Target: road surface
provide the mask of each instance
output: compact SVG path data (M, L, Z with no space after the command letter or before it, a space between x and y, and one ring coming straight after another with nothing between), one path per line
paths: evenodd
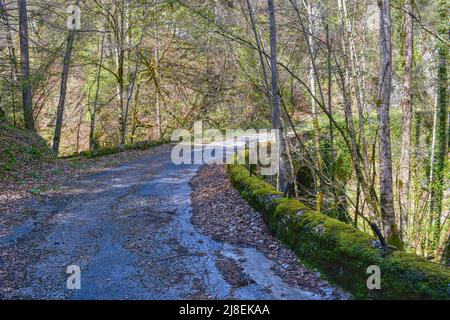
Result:
M292 287L282 281L271 269L272 261L253 248L243 248L215 241L203 234L191 224L191 206L189 181L197 172L199 165L173 165L169 152L123 164L86 177L75 183L69 183L47 201L36 203L27 209L31 214L29 219L6 236L0 238L0 250L9 250L23 260L18 269L25 268L26 276L20 287L6 292L2 298L50 299L325 299L333 299L332 295L324 297ZM250 279L247 285L237 288L228 283L217 266L218 257L234 259ZM68 289L66 269L69 265L79 266L81 273L81 289ZM0 269L8 267L0 261Z

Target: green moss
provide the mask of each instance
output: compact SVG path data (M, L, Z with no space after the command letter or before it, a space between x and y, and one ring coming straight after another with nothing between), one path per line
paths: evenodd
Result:
M251 176L247 169L241 165L229 165L228 168L231 181L249 203L263 214L266 222L271 232L292 249L301 258L303 263L313 268L320 270L325 277L343 288L352 292L355 298L365 299L369 298L386 299L448 299L448 285L450 281L450 271L445 267L414 255L399 251L388 253L374 246L375 238L329 216L315 212L297 200L285 198L269 184L255 176ZM369 275L365 272L370 265L378 265L381 270L381 290L369 290L365 284Z
M397 251L383 259L383 269L386 271L382 275L382 283L386 283L387 288L388 287L393 289L386 292L386 296L390 298L394 298L398 296L406 296L415 299L448 299L448 288L450 281L449 269L442 265L427 260L421 257L402 251Z

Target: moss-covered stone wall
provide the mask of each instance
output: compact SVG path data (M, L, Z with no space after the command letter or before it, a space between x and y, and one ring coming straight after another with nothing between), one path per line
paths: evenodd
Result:
M283 194L261 179L255 176L251 176L246 168L241 165L229 165L228 169L231 181L250 205L263 214L266 222L270 229L281 241L294 250L303 263L320 271L329 280L349 291L358 299L449 299L450 271L447 267L424 259L416 255L400 251L387 253L376 245L376 239L358 230L352 226L344 223L325 215L316 213L297 200L284 198ZM380 266L381 273L381 289L368 290L366 283L368 277L367 268L372 265Z

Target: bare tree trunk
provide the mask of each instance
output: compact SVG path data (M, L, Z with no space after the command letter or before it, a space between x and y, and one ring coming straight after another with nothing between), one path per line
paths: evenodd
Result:
M396 246L401 247L401 240L397 228L395 218L393 195L393 185L392 162L391 146L390 127L390 104L392 73L392 55L391 32L390 0L378 0L380 12L380 61L379 84L379 94L377 103L378 107L380 150L379 159L380 163L380 205L384 234L388 243Z
M91 111L90 127L89 140L89 147L91 151L97 147L97 142L95 138L96 115L98 107L98 100L99 94L100 80L103 63L104 55L104 51L106 36L106 30L103 30L102 35L101 43L100 45L99 62L97 74L96 85L96 91L93 105L93 109Z
M131 133L131 139L130 137L131 143L134 143L136 136L136 131L139 123L138 122L138 111L137 107L139 100L140 86L139 81L136 86L136 93L134 96L134 101L132 109L132 114Z
M13 122L16 127L16 103L15 92L17 84L17 75L19 72L17 66L17 62L14 45L13 44L11 27L9 21L8 15L6 11L6 6L4 5L3 0L0 0L0 11L2 14L3 19L5 28L5 32L10 62L11 74L11 98L13 117Z
M77 125L77 129L76 146L76 153L79 153L80 145L80 141L81 127L83 118L84 110L84 106L81 106L80 111L79 117Z
M125 79L128 79L131 74L133 83L129 84L126 86L125 95L126 100L122 103L124 103L122 114L121 129L120 135L121 133L120 141L123 146L126 142L127 125L130 101L133 94L134 88L135 73L131 72L131 66L128 62L126 66L123 67L123 71ZM131 0L125 0L121 3L123 3L122 25L123 29L122 31L122 35L125 39L125 45L123 48L124 61L130 61L131 53L131 33L130 24L131 14L129 6ZM137 71L139 63L140 62L136 62L136 67L133 69Z
M314 146L315 152L315 159L317 169L320 173L323 169L323 162L320 143L321 137L321 132L318 117L318 108L315 100L316 92L316 79L319 79L315 65L316 50L313 38L315 34L315 23L314 16L317 15L313 11L311 1L307 1L305 4L307 10L308 20L308 33L307 40L309 43L309 47L311 59L309 74L310 86L312 96L311 99L311 110L313 117L313 124L315 131L315 142ZM323 196L322 194L321 179L319 175L315 173L316 177L315 179L316 189L316 211L321 212L322 200Z
M140 59L139 51L143 40L144 33L141 33L141 35L138 43L136 46L136 60L134 69L132 73L132 77L131 82L127 89L127 98L125 108L125 116L124 114L125 120L122 135L122 144L124 144L127 130L127 121L131 102L134 94L135 88L136 83L139 71ZM146 14L144 18L145 20L146 18Z
M18 0L19 22L20 44L21 63L22 83L23 110L24 116L24 122L25 128L31 130L35 130L34 120L33 116L32 97L32 92L30 72L29 50L28 27L27 0Z
M252 5L251 0L247 0L247 8L249 13L250 21L252 29L254 35L260 61L264 90L269 106L273 113L272 97L269 85L268 75L266 65L266 59L263 54L264 48L261 40L260 33L257 26L254 15L254 10ZM298 184L296 180L295 168L294 166L289 147L289 142L286 138L285 143L287 153L291 173L291 177L293 180L294 190L295 196L298 196ZM282 121L282 126L284 126L283 123Z
M431 143L430 158L430 164L429 181L428 179L430 196L429 199L429 208L430 212L429 221L429 229L426 235L426 246L425 250L428 257L428 251L431 246L431 239L432 229L434 221L433 222L434 202L435 200L433 188L433 181L435 180L434 176L435 172L433 169L435 165L436 145L437 126L438 120L438 105L437 96L436 96L434 105L433 120L432 139Z
M159 45L158 19L157 2L154 0L155 10L154 24L155 42L154 54L155 62L155 74L156 82L158 83L155 94L156 109L157 131L157 139L161 139L162 132L161 127L161 102L160 91L159 66L160 62L159 51Z
M357 183L356 199L355 203L356 202L355 208L354 223L355 228L358 228L358 215L360 214L359 210L360 202L360 195L361 191L360 188L360 184L358 180Z
M448 50L448 45L439 41L437 46L439 63L438 68L438 87L434 126L434 146L432 154L433 161L431 167L430 190L430 208L429 255L434 256L439 259L442 254L442 248L439 248L441 228L441 221L444 181L445 164L447 155L447 132L448 110L448 76L447 72ZM443 37L447 37L448 27L448 2L445 0L439 0L438 5L439 24L438 27L439 34Z
M112 30L114 30L114 51L115 63L117 70L117 98L119 113L119 124L118 137L119 143L123 143L122 140L122 134L124 130L124 121L126 121L124 118L124 92L125 54L124 47L125 35L124 31L125 25L125 10L124 6L126 0L114 1L114 6L116 6L114 18L110 18L112 25Z
M328 112L332 115L332 64L331 66L332 45L330 37L329 27L327 23L326 28L326 33L327 55L327 67L328 75L327 73L328 90L327 94L328 98ZM329 123L329 129L330 149L331 161L330 168L330 172L333 194L336 208L340 202L337 195L337 191L335 179L335 157L334 136L334 132L333 123L330 118Z
M69 70L72 52L73 46L74 41L76 32L70 29L67 40L67 45L64 59L62 76L61 79L61 83L59 101L57 109L57 114L53 145L53 151L58 155L59 150L61 135L62 126L65 103L67 88L67 83L69 74ZM77 5L80 3L77 1Z
M256 44L258 51L259 58L260 62L265 94L269 104L270 108L272 108L271 94L269 84L265 58L263 55L263 50L260 39L254 15L254 10L252 5L251 0L247 0L247 8L249 13L250 21L255 39Z
M132 76L130 87L128 91L127 98L125 106L125 110L124 114L125 120L122 133L122 137L121 139L123 145L126 141L127 123L128 116L131 102L134 94L134 90L137 76L138 73L139 61L137 61Z
M359 181L362 193L369 208L370 218L374 221L379 218L380 212L378 198L371 178L367 169L364 164L363 156L361 155L357 140L357 136L354 123L352 105L350 85L350 66L346 41L344 17L341 0L338 1L339 15L340 42L343 54L343 61L344 67L342 71L338 70L342 91L344 111L349 138L347 145L351 152L353 165L358 182Z
M348 85L353 85L358 113L358 123L360 148L362 153L362 162L364 171L366 176L369 177L369 164L366 139L365 134L365 127L364 123L363 110L365 107L365 100L364 85L362 79L361 71L356 52L352 28L348 15L347 8L347 0L338 0L339 18L342 35L342 46L345 59ZM352 80L350 83L350 75Z
M298 192L298 185L296 180L296 176L295 169L290 146L289 139L284 139L285 147L285 152L287 157L287 161L288 165L286 174L289 180L289 181L293 181L294 194L296 198L297 197L299 193ZM282 118L282 127L286 127L285 123ZM288 191L287 193L289 197L290 195L290 190L286 190Z
M284 157L284 152L285 146L283 134L283 129L281 121L280 102L278 80L277 50L276 25L274 2L273 0L268 0L268 10L269 16L270 36L271 58L272 83L273 103L273 108L272 121L274 129L279 130L279 139L278 143L279 153L279 166L278 175L279 177L277 185L278 190L282 190L285 186L286 182L286 173Z
M403 80L403 88L402 113L403 117L402 132L401 162L399 186L400 220L401 221L400 228L403 240L406 240L409 222L410 200L409 196L410 190L410 169L411 147L411 134L412 112L412 88L411 77L413 58L413 19L411 15L407 13L405 15L405 49L404 56L405 60ZM412 13L412 0L406 0L405 9Z
M0 122L2 122L6 120L6 114L4 110L2 109L1 102L1 94L0 97Z
M448 268L450 265L450 229L445 236L444 239L442 247L442 252L441 263L447 266Z
M215 22L220 25L223 21L222 9L221 0L216 0L215 3Z

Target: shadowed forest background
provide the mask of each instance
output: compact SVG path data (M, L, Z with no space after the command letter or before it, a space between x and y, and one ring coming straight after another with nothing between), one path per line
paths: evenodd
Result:
M448 2L444 0L322 0L231 0L183 1L117 0L62 1L53 0L0 0L0 103L1 133L24 129L35 131L52 147L55 155L68 156L81 153L89 156L100 150L150 141L167 140L175 129L192 127L194 121L201 119L209 128L277 128L283 131L280 175L272 183L310 206L368 233L380 232L379 240L445 264L449 263L449 224L450 206L448 152L449 137L448 118ZM44 161L38 148L23 150L4 138L0 147L0 177L14 180L20 154L29 152L35 161ZM67 24L78 12L71 4L80 7L81 29L69 30Z

